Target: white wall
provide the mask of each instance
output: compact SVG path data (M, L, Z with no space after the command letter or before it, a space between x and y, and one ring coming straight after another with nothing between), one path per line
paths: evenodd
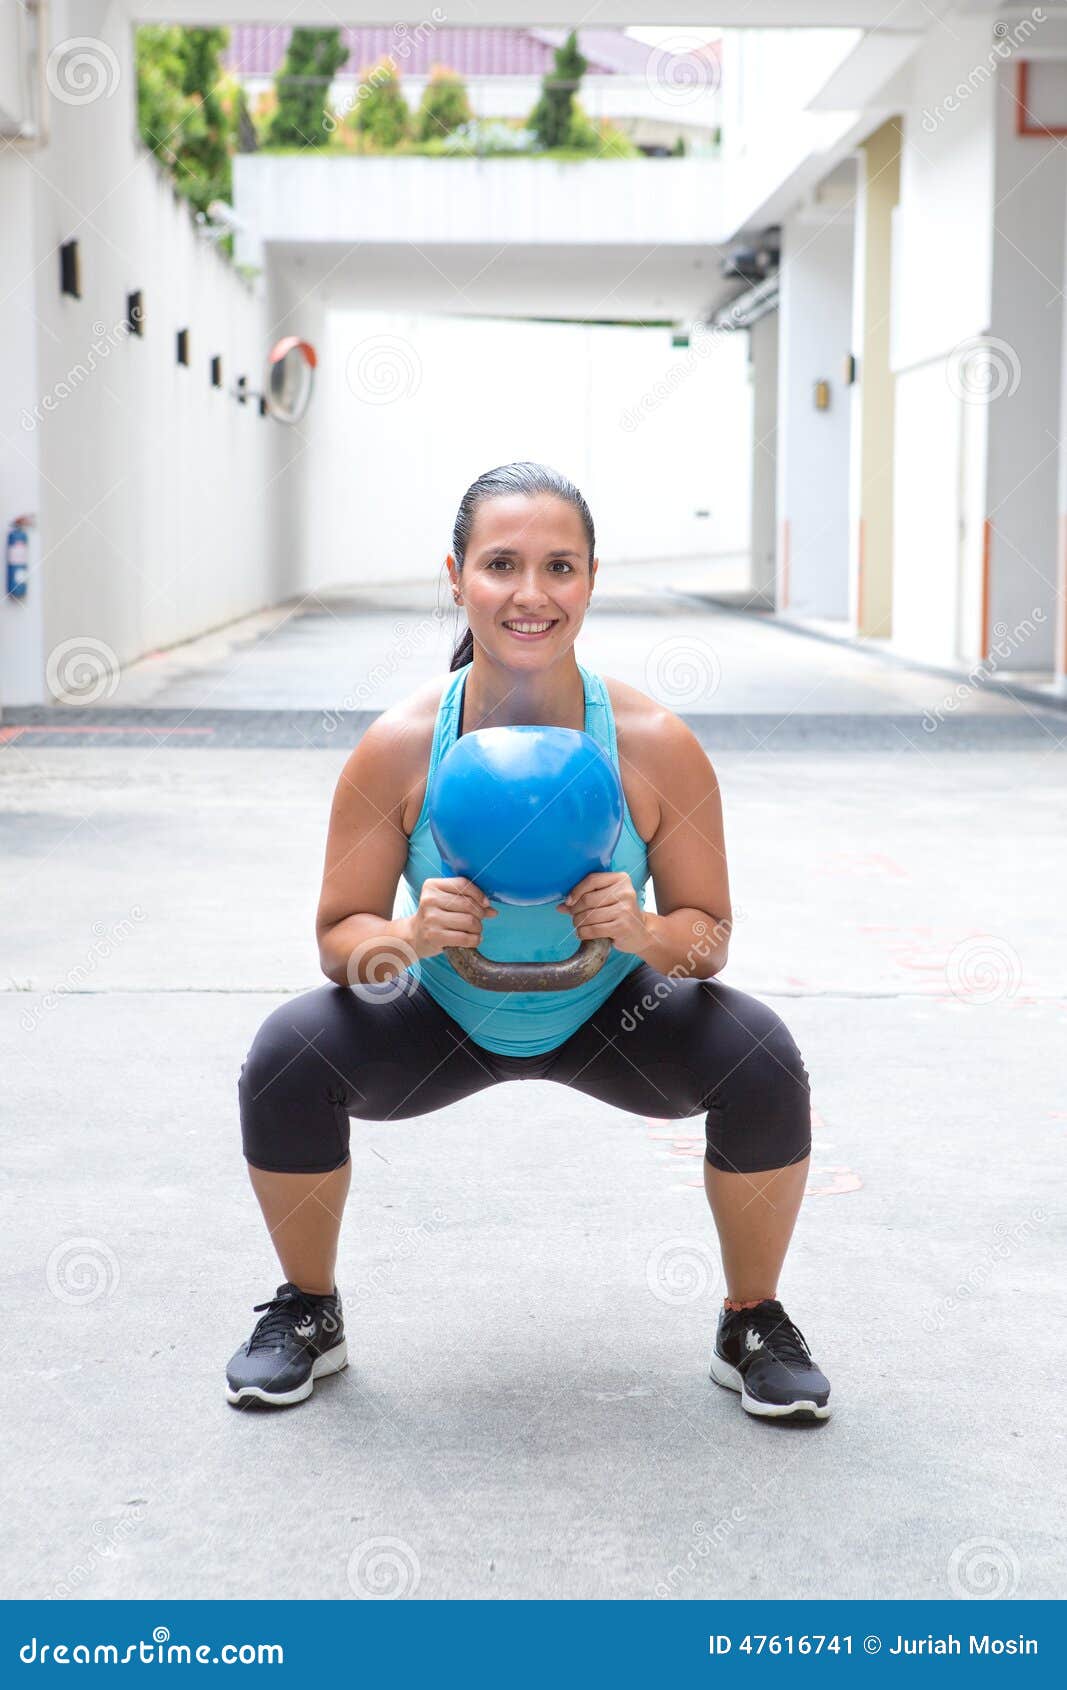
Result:
M721 223L722 167L717 159L651 159L566 161L518 158L477 160L417 157L374 158L247 154L234 159L234 205L251 228L238 247L239 257L260 264L262 242L345 242L443 244L579 245L685 245L726 238Z
M688 350L671 348L668 331L340 312L330 318L320 399L331 446L318 484L318 540L308 561L308 585L336 581L436 580L449 547L456 507L467 486L487 468L521 457L550 462L577 483L591 505L598 532L598 553L606 565L614 561L697 556L746 548L748 534L750 395L745 372L745 336L709 335Z
M723 152L732 164L768 148L776 148L783 159L783 176L792 165L784 162L800 155L818 126L804 108L840 62L854 49L861 36L854 29L819 29L746 28L724 30L722 41L722 94ZM781 122L784 113L789 113L789 124Z
M964 404L950 375L950 353L963 341L988 331L991 316L994 116L995 78L965 81L989 54L989 22L954 17L952 30L930 30L915 61L911 100L903 116L900 199L893 221L892 366L896 376L894 463L893 641L903 651L929 662L953 662L960 652L962 605L979 603L973 585L981 569L982 529L972 518L962 528L961 485L968 484L971 503L984 498L984 468L973 456L983 445L973 429L964 429ZM962 100L955 91L964 83L968 91Z
M842 365L851 343L853 236L851 216L843 212L830 219L796 215L783 225L780 281L778 478L777 500L780 543L778 605L796 616L842 619L848 616L850 394L842 380ZM830 408L817 411L812 398L816 381L830 382Z
M722 50L722 98L723 222L727 235L778 221L796 199L780 193L784 184L813 159L829 154L851 127L856 114L846 111L808 110L809 102L861 39L857 29L771 29L747 28L724 31Z
M1002 389L988 404L987 510L990 514L989 628L1002 622L1012 629L1039 608L1045 617L1013 653L1008 667L1024 670L1052 668L1057 584L1058 441L1063 431L1060 416L1060 379L1064 345L1061 304L1067 224L1067 151L1055 137L1017 136L1014 66L999 67L995 108L994 225L992 231L991 330L999 343L995 367ZM1067 61L1046 61L1040 65L1042 89L1057 113L1067 113ZM967 650L978 649L973 635Z
M25 605L3 604L0 697L5 704L41 701L49 654L66 642L98 642L122 663L263 604L264 551L268 529L267 436L277 426L225 391L243 371L257 387L267 346L264 308L218 252L203 243L161 169L134 139L132 40L127 16L118 4L80 0L52 9L53 41L90 36L115 66L93 100L50 99L51 143L22 156L5 153L0 174L0 223L18 235L2 273L15 292L0 308L0 337L5 375L14 370L14 383L0 387L0 431L13 443L18 468L4 470L2 518L30 509L39 515L36 561ZM80 247L82 298L60 296L58 245L76 235ZM138 340L124 332L127 292L145 294L145 336ZM182 325L190 328L192 365L175 363L175 334ZM208 360L221 354L226 389L211 389Z
M27 432L18 420L36 404L40 393L38 343L35 313L36 284L33 267L34 179L14 148L0 149L0 219L7 238L0 244L0 517L0 541L4 541L13 518L27 514L40 520L40 430ZM40 697L43 641L43 599L39 566L41 536L39 527L31 530L30 562L33 573L25 600L8 599L0 579L0 708L13 700ZM6 569L6 560L0 555L0 569Z

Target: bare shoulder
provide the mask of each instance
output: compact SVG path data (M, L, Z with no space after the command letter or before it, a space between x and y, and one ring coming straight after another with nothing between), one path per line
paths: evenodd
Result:
M636 687L605 675L604 679L615 719L621 771L627 799L637 830L647 843L659 828L664 805L671 793L692 779L708 778L710 763L698 739L674 712Z
M417 821L424 796L435 723L442 695L449 678L448 674L439 674L382 712L365 732L354 755L380 769L383 780L387 782L394 802L400 809L400 825L409 836Z

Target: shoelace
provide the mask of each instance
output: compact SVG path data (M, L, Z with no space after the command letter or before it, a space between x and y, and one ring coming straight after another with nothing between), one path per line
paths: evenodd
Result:
M803 1334L793 1321L780 1309L758 1307L753 1309L738 1312L743 1318L746 1325L752 1325L763 1339L772 1339L770 1346L777 1357L784 1362L792 1362L803 1367L811 1366L811 1353Z
M282 1341L291 1332L293 1324L315 1315L315 1306L305 1297L291 1292L254 1307L254 1312L267 1311L256 1325L247 1346L247 1354L256 1349L277 1349L282 1347Z

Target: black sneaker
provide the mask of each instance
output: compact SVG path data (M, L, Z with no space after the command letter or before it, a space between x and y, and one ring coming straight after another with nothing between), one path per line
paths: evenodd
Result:
M806 1340L776 1299L766 1299L750 1310L721 1310L710 1368L711 1377L719 1384L740 1392L743 1407L752 1415L800 1421L829 1418L829 1382L813 1361Z
M285 1282L270 1302L255 1306L255 1311L266 1310L247 1342L238 1349L227 1367L227 1401L238 1406L255 1400L283 1407L309 1397L316 1377L342 1370L348 1364L341 1301L336 1289L331 1296L317 1297L300 1290L294 1283Z

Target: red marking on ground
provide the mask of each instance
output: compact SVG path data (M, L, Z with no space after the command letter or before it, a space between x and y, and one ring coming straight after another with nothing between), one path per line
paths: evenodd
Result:
M818 1177L832 1176L831 1183L818 1186L809 1183L804 1196L840 1195L862 1189L863 1183L861 1177L852 1170L844 1166L827 1166L816 1171Z
M909 878L907 870L888 856L878 853L870 854L869 861L879 866L892 875L905 879Z
M818 1162L819 1146L813 1145L813 1158L804 1197L827 1196L846 1194L863 1189L863 1178L854 1170L844 1164L823 1164ZM671 1118L646 1117L643 1122L650 1131L648 1135L653 1144L665 1146L670 1157L703 1157L705 1148L704 1135L656 1131L672 1124ZM813 1108L810 1113L813 1135L824 1131L828 1124L819 1111ZM702 1179L676 1182L675 1189L704 1189Z
M861 924L859 930L863 932L881 933L892 933L900 935L930 935L933 929L927 927L902 927L898 925L872 924Z
M96 725L62 726L35 725L31 726L19 726L0 730L0 740L17 737L23 734L91 734L96 733L119 734L151 734L160 737L169 737L180 735L213 736L216 730L212 727L188 728L184 727L166 728Z
M891 858L881 853L852 853L841 852L833 854L815 872L822 877L842 872L854 872L861 875L874 873L904 880L910 879L908 872Z

